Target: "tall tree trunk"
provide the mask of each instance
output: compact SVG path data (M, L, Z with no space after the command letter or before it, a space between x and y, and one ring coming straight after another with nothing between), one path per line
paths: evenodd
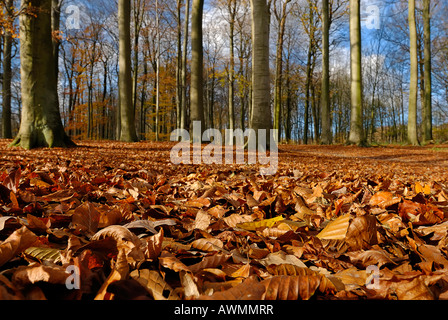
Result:
M134 28L133 47L134 52L133 57L133 72L132 76L133 86L132 85L133 94L132 101L134 112L135 113L137 107L137 103L138 89L137 91L138 83L139 57L139 41L140 33L143 21L143 16L142 11L143 13L142 7L141 0L136 0L138 1L133 1L134 6L133 11Z
M66 135L62 123L59 108L55 65L53 51L47 49L52 47L52 35L51 10L52 0L22 0L21 7L24 11L20 17L20 42L21 76L22 112L21 123L18 135L11 145L21 146L26 149L37 147L64 147L74 145L70 138ZM36 16L30 12L37 12Z
M326 144L331 144L332 141L331 130L330 97L329 78L330 80L329 57L329 30L330 26L329 15L329 0L322 0L322 14L323 18L322 31L322 75L321 98L321 110L322 128L321 143Z
M429 141L433 140L432 131L432 77L431 48L431 28L430 5L430 0L423 0L423 12L424 34L424 72L425 94L424 101L425 99L425 109L423 122L424 140Z
M269 58L269 41L270 19L269 7L266 0L251 0L252 22L252 87L252 99L251 129L254 129L258 139L258 130L263 129L268 130L272 129L272 120L270 104L270 81ZM270 139L266 139L266 147L269 148Z
M229 20L229 42L230 58L228 75L229 85L229 108L228 112L229 116L229 129L233 130L235 127L234 97L235 77L235 71L234 38L235 21L236 13L236 9L237 11L236 5L238 0L231 0L228 2Z
M360 145L364 145L365 141L363 131L363 107L362 102L363 98L362 81L361 45L360 7L360 0L350 0L350 42L351 52L350 56L351 62L351 109L350 132L348 143Z
M13 0L7 0L6 5L5 12L6 10L7 23L4 29L4 36L3 59L3 66L2 105L3 108L2 113L2 134L3 138L8 139L12 139L12 130L11 107L11 89L12 69L11 65L12 55L12 47L13 39L12 35L13 23Z
M193 0L192 10L191 33L192 58L191 63L191 77L190 110L190 127L192 127L194 121L201 121L202 130L204 130L203 94L203 43L202 24L204 0ZM190 128L191 136L193 137L193 141L201 141L201 136L194 136L193 128Z
M156 78L156 104L155 127L155 141L159 141L159 131L160 103L160 40L159 19L158 4L158 0L155 0L156 22Z
M120 136L120 141L130 142L134 142L138 140L136 132L134 119L135 117L132 101L132 87L131 64L131 52L130 29L130 19L131 5L129 0L119 0L118 3L119 38L119 96L121 131Z
M282 91L282 84L283 76L282 78L283 66L283 48L286 20L288 12L287 10L287 6L290 0L286 0L283 4L279 15L274 4L274 11L277 21L279 21L279 28L277 41L276 64L275 84L274 91L274 129L277 129L277 135L275 138L278 143L280 142L281 132Z
M189 32L188 32L190 9L190 0L185 0L186 2L185 16L184 29L183 50L182 55L182 70L181 72L182 90L181 117L180 124L180 129L185 129L187 126L187 67L187 60L188 40L188 36Z
M182 0L177 0L177 57L176 80L176 128L180 128L181 115L182 95L182 81L181 77L182 63L182 23L181 14Z
M410 81L409 98L408 121L408 133L407 137L410 144L415 145L419 144L418 140L417 131L417 106L418 84L418 64L417 41L417 35L415 15L415 0L409 0L408 13L409 30L410 38Z

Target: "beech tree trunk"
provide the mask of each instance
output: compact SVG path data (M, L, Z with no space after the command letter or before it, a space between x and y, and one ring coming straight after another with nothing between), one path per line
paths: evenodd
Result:
M361 45L360 6L360 0L350 0L350 38L351 56L350 54L351 62L351 110L350 131L348 143L350 144L365 145L363 130L363 126L362 83Z
M59 108L57 89L57 76L54 59L58 59L53 54L51 11L52 13L52 0L22 0L21 7L23 11L20 17L20 34L21 84L22 108L21 125L17 136L10 146L20 146L26 149L38 147L65 147L75 145L66 134L62 124Z
M191 82L190 105L190 126L192 126L194 121L201 121L202 130L205 130L204 125L203 98L203 46L202 23L204 0L193 0L192 8L191 35L192 56L191 65ZM190 134L193 138L193 141L200 141L202 137L197 137L193 136L193 131L191 127Z
M12 139L12 130L11 107L11 89L12 69L11 65L12 55L12 44L13 40L12 35L12 25L13 19L12 15L13 5L13 0L7 0L5 9L7 21L7 23L4 30L3 65L2 104L2 135L4 139Z
M270 19L269 7L266 0L251 0L252 20L252 89L252 98L251 129L254 129L258 136L258 130L262 129L266 129L268 134L272 126L272 120L270 102L270 82L269 59L269 41ZM269 148L270 139L266 138L266 147Z
M423 123L423 128L424 140L428 142L433 140L432 129L432 79L431 72L432 74L431 53L431 29L430 6L430 0L423 0L423 12L424 34L424 75L425 91L424 96L425 104L425 109Z
M329 81L330 77L329 60L329 30L330 26L329 13L329 0L322 0L322 14L323 18L322 29L322 75L321 98L321 113L322 125L321 144L332 144L331 127L330 99L330 92Z
M130 19L131 7L130 0L118 0L118 7L119 39L119 94L120 116L121 129L120 140L126 142L133 142L138 141L135 125L135 117L132 98L132 90L131 59L131 48L130 25Z
M418 145L417 126L417 105L418 83L418 65L417 42L417 33L415 15L415 0L409 0L408 13L410 40L410 82L409 97L408 120L408 142L413 145Z

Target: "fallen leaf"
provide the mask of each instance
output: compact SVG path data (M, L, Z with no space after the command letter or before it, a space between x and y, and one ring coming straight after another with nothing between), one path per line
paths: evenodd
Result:
M24 226L23 227L15 231L5 241L0 243L0 266L4 265L7 262L15 256L19 254L28 248L35 244L38 239L36 235Z

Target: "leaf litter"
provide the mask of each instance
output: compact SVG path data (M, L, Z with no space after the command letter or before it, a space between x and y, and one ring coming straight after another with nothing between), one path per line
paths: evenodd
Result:
M77 149L40 149L29 151L7 147L7 141L0 141L0 299L95 299L216 300L399 299L448 299L448 161L437 149L405 147L369 148L330 146L280 146L278 172L273 176L261 176L257 165L175 165L170 163L171 143L80 142ZM69 266L76 266L79 287L72 289L66 284L73 280ZM372 277L372 267L377 273L377 282Z

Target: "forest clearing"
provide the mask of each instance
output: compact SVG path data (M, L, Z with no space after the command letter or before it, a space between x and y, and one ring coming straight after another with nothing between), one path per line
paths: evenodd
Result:
M79 147L25 150L6 147L10 141L2 140L0 144L0 299L156 299L294 300L301 299L446 299L448 295L447 251L448 215L448 145L419 147L399 146L377 147L279 145L279 170L272 176L261 176L255 165L172 165L169 153L174 143L141 142L137 143L75 141Z

